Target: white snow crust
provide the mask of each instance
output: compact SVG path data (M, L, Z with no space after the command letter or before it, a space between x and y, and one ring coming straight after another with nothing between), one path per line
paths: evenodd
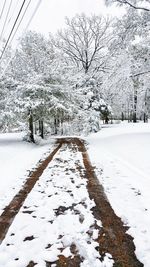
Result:
M150 267L150 124L139 123L135 124L129 123L123 123L116 125L110 125L104 128L99 132L90 136L87 140L89 143L89 148L90 158L92 162L97 168L97 173L99 180L103 185L108 198L115 212L129 228L128 233L133 237L136 248L135 252L138 258L144 265L144 267Z

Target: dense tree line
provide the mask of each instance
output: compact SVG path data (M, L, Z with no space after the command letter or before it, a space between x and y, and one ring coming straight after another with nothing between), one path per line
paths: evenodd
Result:
M126 13L122 18L113 20L99 16L87 16L83 14L77 15L71 19L66 18L66 27L54 36L50 34L48 38L44 37L39 33L29 31L23 36L7 69L0 79L0 127L1 131L9 131L13 129L28 129L27 138L34 143L34 133L38 134L43 138L45 133L58 134L75 134L83 132L86 133L100 130L100 120L108 121L114 119L127 119L135 122L139 119L148 120L150 91L149 84L150 62L150 37L148 34L150 26L149 15L148 11L130 7L132 6L127 4ZM2 74L5 67L6 63L14 52L13 49L9 48L0 67Z

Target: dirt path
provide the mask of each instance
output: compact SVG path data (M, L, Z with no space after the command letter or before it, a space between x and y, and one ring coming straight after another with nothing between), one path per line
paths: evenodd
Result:
M22 188L5 209L0 218L0 242L2 242L6 235L9 228L15 217L19 211L25 200L27 196L31 191L35 184L38 180L49 163L60 148L61 148L62 144L66 144L73 147L74 153L76 149L81 152L83 160L84 166L84 171L82 165L78 164L77 168L81 176L88 178L88 183L87 188L91 199L94 199L96 205L93 209L93 213L96 219L101 220L103 227L98 238L100 256L104 257L106 253L110 253L114 260L114 267L141 267L144 265L138 261L136 257L134 252L135 248L132 237L126 234L127 228L123 224L120 218L116 216L105 194L102 186L99 182L89 159L87 151L83 141L77 138L61 138L57 140L57 146L51 154L40 165L29 177ZM65 257L61 255L56 263L56 267L76 267L80 266L81 260L79 256L80 255L76 255L76 249L72 247L72 251L75 256L73 259ZM35 262L30 262L27 267L37 266ZM46 262L46 267L52 266L50 262Z

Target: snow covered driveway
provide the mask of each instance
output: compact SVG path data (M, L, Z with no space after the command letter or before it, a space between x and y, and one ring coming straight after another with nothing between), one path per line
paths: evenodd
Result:
M92 266L97 267L112 266L113 260L106 254L102 263L100 260L100 255L96 248L100 245L95 240L98 238L101 222L95 219L93 215L92 209L95 205L94 201L90 200L88 192L86 187L87 183L87 179L83 179L81 174L83 170L80 167L81 157L81 153L77 151L77 147L71 148L64 144L54 159L48 166L25 201L14 221L10 227L6 237L1 245L0 252L0 266L7 267L17 267L34 266L34 262L38 267L47 266L58 266L54 263L59 259L60 263L64 261L68 258L72 258L73 266Z
M134 252L134 246L131 237L126 234L126 227L123 227L121 220L115 214L108 202L102 187L99 183L89 160L85 145L77 138L63 138L57 140L56 149L48 156L50 164L46 163L45 169L40 178L36 178L37 173L39 173L38 169L31 174L18 194L2 214L0 218L1 225L0 230L2 233L4 228L8 231L6 236L1 235L2 243L0 249L0 266L7 267L30 267L34 266L45 267L51 266L96 267L109 267L113 266L113 262L120 264L124 267L140 267L144 266L136 259ZM47 160L46 158L40 166ZM19 201L19 205L15 204Z
M116 214L121 217L125 225L129 226L128 233L134 237L134 241L136 248L136 255L144 265L144 267L150 267L150 124L139 123L135 124L129 124L125 123L120 125L111 125L107 128L102 129L99 133L91 135L88 139L89 145L89 151L92 162L97 168L96 172L99 180L103 185L108 198Z

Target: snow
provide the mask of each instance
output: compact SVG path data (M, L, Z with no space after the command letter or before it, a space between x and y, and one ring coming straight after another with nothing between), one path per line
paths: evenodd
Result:
M74 243L77 253L84 259L80 266L83 267L113 267L113 261L110 254L106 254L103 263L99 258L100 256L97 250L98 243L96 242L102 223L94 218L92 209L95 205L94 201L90 200L86 186L87 182L86 178L81 178L77 166L79 163L83 169L82 157L79 152L74 153L69 147L64 145L57 153L44 172L26 199L23 205L9 229L7 234L0 247L0 267L25 267L31 260L36 262L39 267L45 267L45 261L49 261L53 262L53 267L60 254L69 257L74 257L71 247ZM89 155L99 180L103 185L107 196L115 212L129 228L128 232L133 238L136 249L137 258L144 264L144 267L149 267L150 257L150 196L149 192L150 184L150 166L149 162L150 154L150 124L139 123L135 124L129 123L122 123L104 126L100 132L93 134L86 138ZM28 171L35 167L40 159L45 158L48 153L53 150L54 146L53 142L49 142L42 145L36 145L27 143L22 141L22 134L0 134L0 149L1 153L0 164L1 169L0 206L1 212L20 188L28 175ZM97 224L96 229L92 226Z
M95 205L94 201L90 199L86 188L87 180L81 177L77 167L82 158L80 152L73 153L65 144L55 156L53 161L48 166L25 201L23 206L10 227L7 235L1 246L0 253L0 266L7 267L21 267L26 266L31 260L37 263L37 267L45 266L45 261L49 261L54 264L60 254L69 257L73 257L71 250L71 245L74 244L83 261L80 266L83 267L88 267L92 266L97 267L112 267L113 261L110 255L106 255L103 262L100 261L100 256L96 248L99 244L95 241L98 236L98 231L94 230L93 226L97 223L97 227L101 227L101 222L95 219L91 210Z
M110 125L104 128L98 133L90 135L87 139L89 143L89 150L91 161L97 168L97 174L100 181L103 185L108 198L116 214L121 217L125 225L130 226L128 233L133 236L136 249L136 254L139 260L144 263L144 267L149 267L150 257L150 196L149 192L150 184L150 166L149 162L150 156L150 124L139 123L135 124L122 123L117 125Z
M4 208L11 200L14 195L18 192L28 175L29 171L33 169L41 158L46 157L46 154L50 152L50 148L52 145L52 141L44 142L39 145L32 144L22 141L24 133L9 133L5 134L0 134L0 173L1 171L0 180L0 215Z

